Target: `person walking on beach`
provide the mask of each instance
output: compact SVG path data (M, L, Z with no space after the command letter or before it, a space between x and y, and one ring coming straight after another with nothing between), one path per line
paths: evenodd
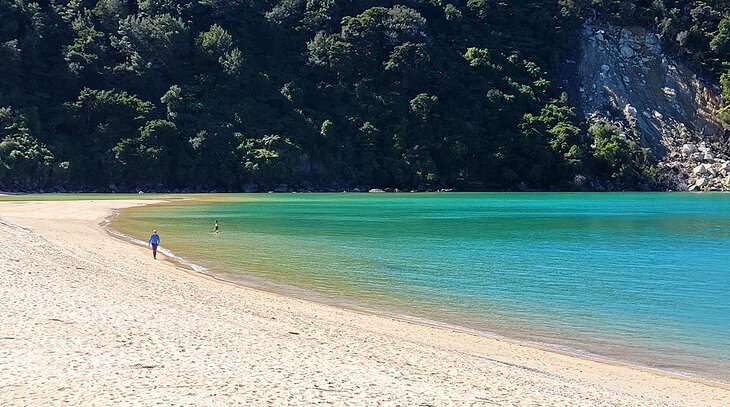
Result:
M219 225L217 220L215 220L214 228L213 230L216 234L219 233Z
M152 233L148 241L148 246L151 246L153 251L153 256L156 260L157 250L160 240L160 237L157 233L157 229L153 229Z

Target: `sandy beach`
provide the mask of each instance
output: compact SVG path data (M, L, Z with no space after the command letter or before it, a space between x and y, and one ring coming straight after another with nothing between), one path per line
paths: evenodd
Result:
M140 200L93 201L0 202L0 382L0 405L307 405L320 403L337 405L576 406L730 406L730 385L682 377L663 372L573 356L505 340L342 309L226 283L179 268L159 255L155 261L149 250L112 237L99 225L113 210L153 202Z

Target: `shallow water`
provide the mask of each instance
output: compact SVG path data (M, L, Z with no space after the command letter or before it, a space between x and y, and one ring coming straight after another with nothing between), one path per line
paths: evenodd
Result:
M603 194L534 193L476 193L472 194L223 194L196 196L196 200L127 210L112 225L129 236L145 240L153 226L160 230L162 246L206 268L208 272L222 278L328 302L438 322L545 344L574 352L590 354L730 382L730 194L631 193ZM221 234L212 233L215 219L221 224Z

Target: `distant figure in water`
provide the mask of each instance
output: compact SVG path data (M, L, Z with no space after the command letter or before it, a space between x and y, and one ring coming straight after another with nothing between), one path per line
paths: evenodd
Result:
M214 229L213 230L216 234L219 233L219 225L217 220L216 220L214 225Z
M160 237L157 233L157 229L153 229L152 233L148 241L148 247L151 246L153 251L153 255L154 259L156 259L157 251L158 246L160 242Z

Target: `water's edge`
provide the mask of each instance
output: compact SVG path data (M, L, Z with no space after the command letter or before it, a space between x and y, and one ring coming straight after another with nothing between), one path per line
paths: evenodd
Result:
M177 255L172 250L161 247L157 250L163 254L172 265L184 271L225 283L295 299L307 301L363 314L373 315L426 326L453 330L465 333L509 342L551 352L607 364L625 366L654 373L702 383L709 385L725 387L730 382L718 378L705 376L701 374L674 369L665 369L640 363L638 361L613 357L569 346L540 341L532 341L500 334L487 330L471 328L446 322L391 312L381 309L367 307L357 303L340 298L328 297L314 291L250 276L246 273L239 273L242 277L238 279L225 278L220 274L198 264L194 261ZM99 225L108 235L126 243L147 248L147 243L118 231L112 227L113 220L122 215L123 210L113 209L111 214L105 218ZM168 201L160 203L145 203L141 206L164 205Z

